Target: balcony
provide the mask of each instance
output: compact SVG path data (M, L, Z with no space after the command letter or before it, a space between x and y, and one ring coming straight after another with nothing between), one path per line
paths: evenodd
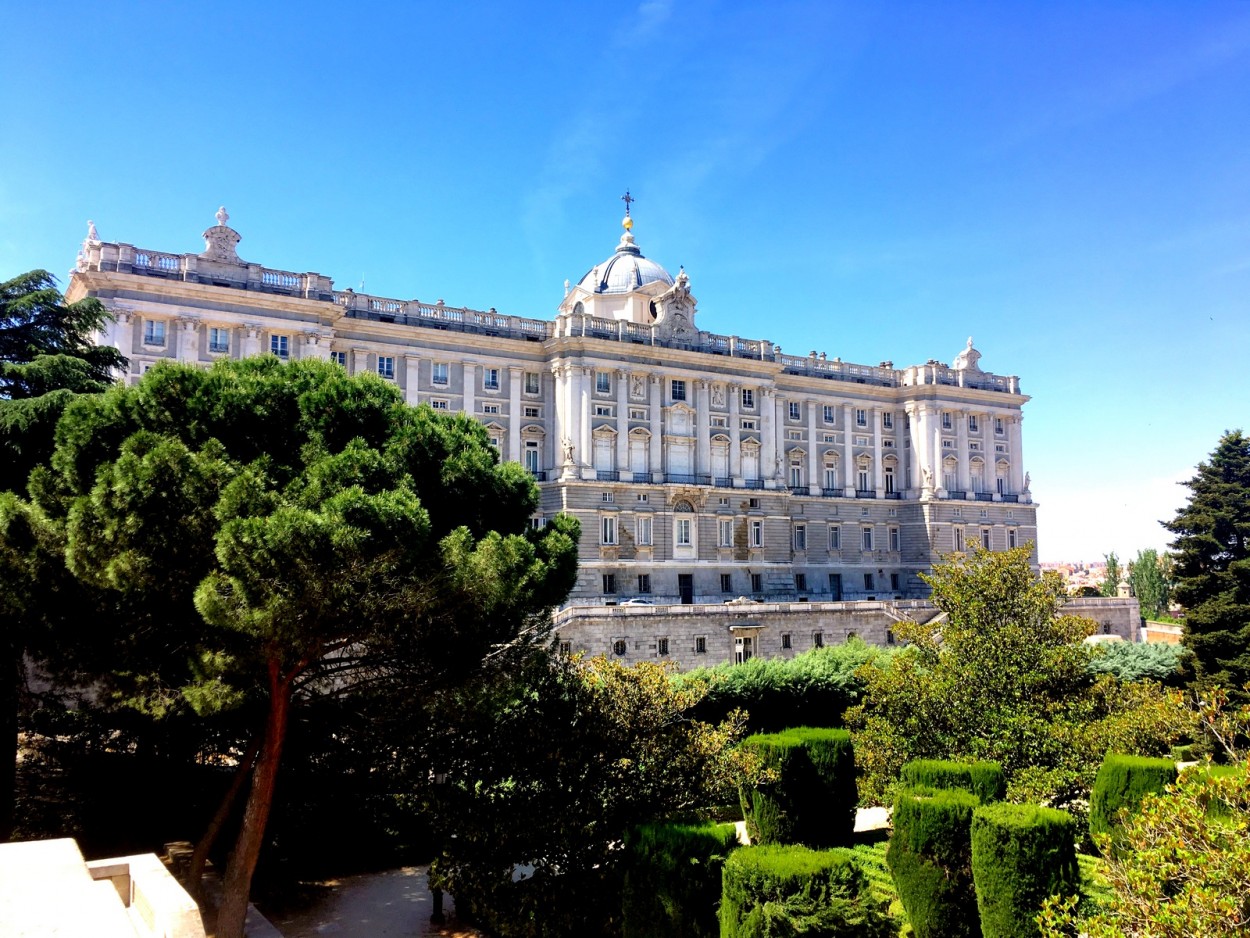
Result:
M596 472L596 480L606 482L616 482L620 480L620 472L617 470L610 470L598 469Z
M902 493L897 491L887 491L885 494L885 498L895 500L901 500L902 496Z
M762 490L764 487L764 480L760 479L744 479L744 488L751 490Z
M534 470L530 469L529 473L535 482L543 482L548 481L548 472L544 470Z
M699 474L697 475L669 474L665 477L665 481L672 484L696 485L709 486L712 484L712 476Z
M856 498L861 499L873 499L877 498L875 490L860 490L856 489Z
M822 497L843 497L844 493L844 489L840 488L822 488L821 493Z
M961 490L948 490L947 495L948 499L961 500L966 500L968 496L968 492Z
M977 501L993 501L993 494L988 492L974 492L974 499Z
M1019 496L1016 494L1002 494L1000 499L1004 502L1013 503L1019 503Z
M715 477L714 482L715 487L726 488L733 488L733 479L729 477Z
M807 496L810 494L810 488L805 485L793 485L788 488L792 495Z

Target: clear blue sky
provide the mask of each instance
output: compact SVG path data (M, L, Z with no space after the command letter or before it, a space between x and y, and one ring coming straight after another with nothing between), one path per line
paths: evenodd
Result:
M1167 544L1157 520L1171 516L1187 491L1178 487L1226 429L1250 425L1250 2L748 3L222 3L9 3L0 37L0 277L43 266L64 275L92 218L103 238L171 252L198 251L217 205L228 206L244 257L275 268L317 271L372 293L549 317L570 280L612 252L627 186L637 197L635 235L647 256L690 273L703 329L771 339L798 355L814 349L858 363L950 361L972 334L988 370L1020 376L1026 394L1025 461L1040 508L1042 560L1087 559Z

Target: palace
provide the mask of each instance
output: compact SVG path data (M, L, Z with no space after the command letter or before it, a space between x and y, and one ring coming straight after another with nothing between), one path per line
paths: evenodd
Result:
M570 512L582 522L578 584L555 622L564 647L631 658L669 656L685 665L760 654L792 654L854 632L884 643L892 619L933 612L918 574L971 540L995 551L1037 541L1036 515L1023 466L1019 380L983 371L971 338L949 366L936 360L906 367L852 364L822 354L790 356L768 341L703 330L689 275L670 272L641 253L628 213L615 252L565 288L551 320L338 290L327 276L267 268L238 257L239 237L221 208L198 253L170 253L100 240L91 224L66 295L98 297L116 315L103 340L129 356L131 382L161 359L197 364L266 353L285 359L317 357L394 382L409 402L473 415L483 423L501 458L523 463L543 491L538 524L557 512Z

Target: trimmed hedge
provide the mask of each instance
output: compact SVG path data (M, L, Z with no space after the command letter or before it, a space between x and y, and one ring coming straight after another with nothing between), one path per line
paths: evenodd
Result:
M850 850L841 847L819 852L802 846L748 846L733 852L725 861L720 919L721 938L773 938L784 935L802 935L809 938L891 938L897 928L872 895L865 876Z
M1111 834L1118 826L1118 816L1121 809L1135 813L1146 793L1160 793L1177 778L1178 773L1174 762L1168 759L1150 758L1109 753L1104 759L1095 781L1090 798L1089 828L1092 835Z
M1077 825L1073 817L1064 811L1033 806L1000 803L977 808L973 814L971 830L972 867L983 938L1029 938L1040 933L1034 920L1046 898L1054 894L1073 895L1078 893L1080 880L1075 848Z
M971 819L980 802L974 794L958 789L903 790L897 797L892 816L893 829L886 855L892 876L916 938L978 938L981 933L971 865Z
M774 782L740 789L740 797L750 839L753 844L800 843L819 848L851 844L853 838L857 800L853 749L850 734L846 730L800 727L773 734L750 736L740 745L757 754L764 766L774 771L778 777Z
M626 938L649 938L658 934L679 938L712 938L719 934L717 907L722 887L722 870L726 858L739 844L735 824L658 824L642 826L626 837L627 858L622 900L623 908L622 935Z
M902 785L908 788L962 789L975 795L984 805L1003 800L1006 793L1006 779L1000 764L993 762L981 762L967 763L938 760L914 760L904 765L901 774Z

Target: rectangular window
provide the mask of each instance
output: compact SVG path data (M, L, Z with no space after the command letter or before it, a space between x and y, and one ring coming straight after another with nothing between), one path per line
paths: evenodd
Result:
M523 407L523 414L525 418L541 418L541 409L537 407Z
M788 407L789 419L796 421L801 419L801 403L794 401L790 401Z
M830 525L828 529L828 550L840 550L840 526L836 525Z
M806 524L795 524L793 534L794 549L797 551L805 551L807 548L807 531Z
M900 578L898 573L890 573L890 587L892 591L898 591L899 589Z
M331 352L331 361L346 369L347 367L347 356L345 351Z
M823 422L829 424L835 423L835 409L833 405L823 405Z
M657 654L660 656L669 656L669 638L664 637L657 639Z
M541 470L541 460L539 442L530 440L525 442L524 457L524 464L527 471L534 475L538 474Z
M645 420L647 417L647 413L645 409L641 408L630 408L629 415L630 419L637 420Z
M675 379L671 381L671 401L686 401L686 381Z
M270 340L270 353L282 359L288 359L289 355L289 337L284 335L271 335Z
M950 412L943 411L941 417L941 425L943 429L952 429L952 416Z
M529 520L530 528L536 530L540 530L544 528L546 524L545 517L539 515L537 516L532 516Z
M863 550L868 551L873 550L873 528L869 526L864 526L861 530L861 544Z
M430 405L433 410L445 411L449 410L449 402L444 399L430 399Z
M741 421L741 429L745 431L755 431L758 427L758 422L755 420L744 420Z
M431 383L435 385L440 385L445 386L449 384L449 367L448 363L442 362L433 362L431 368Z
M865 573L863 577L864 579L864 589L867 591L873 591L875 588L874 574L870 573Z
M539 395L541 386L539 373L527 372L524 375L524 393L531 395Z
M572 652L572 646L570 641L560 641L559 643L560 655L568 657Z
M380 377L389 380L393 380L395 376L394 357L388 356L378 356L377 361L377 372Z
M842 577L840 573L831 573L828 575L829 581L829 589L832 601L841 601L842 595Z
M812 636L812 643L814 648L824 648L824 639L823 632L815 632Z
M802 430L787 430L786 436L787 440L794 441L802 441L804 438L804 434Z
M970 414L967 419L968 427L968 431L974 433L979 431L978 417L975 415Z
M636 501L640 503L647 503L649 500L649 495L646 493L639 493L636 497Z
M960 553L966 549L966 534L964 526L960 525L953 526L952 543L952 549Z
M710 425L715 428L723 428L727 427L727 418L723 416L712 416L710 419Z
M639 546L651 546L653 542L653 521L652 517L647 515L637 517L635 525L636 531L636 544Z
M731 593L733 589L732 582L732 574L722 573L720 576L721 593Z
M618 520L615 515L605 515L601 517L601 539L600 543L604 545L617 545L617 526Z
M856 426L861 427L865 427L868 425L867 418L867 413L865 409L857 409L855 411L855 418Z
M718 547L732 547L734 539L733 534L733 520L728 518L718 519Z
M895 440L886 438L882 440L882 444L883 448L895 448Z
M803 592L807 592L807 582L805 573L796 573L794 577L796 591Z
M792 649L792 639L790 633L781 633L781 645L782 649Z
M705 654L707 651L706 637L702 636L698 636L695 640L695 653L700 654Z
M761 574L755 573L750 574L751 586L752 593L758 593L762 592L762 578Z
M483 367L483 389L497 391L500 387L500 368Z
M889 545L890 552L898 552L901 550L901 542L900 529L897 527L890 527L888 531Z
M757 497L752 497L748 499L748 507L751 509L760 509L760 499Z
M483 414L496 415L500 414L500 405L496 404L485 404L483 407Z
M609 372L601 371L595 371L596 392L602 394L609 394L611 391L611 376Z
M639 574L637 577L637 591L641 594L651 594L651 578L650 574Z
M741 391L741 407L744 409L753 409L755 405L755 400L754 389L744 387Z
M612 416L613 412L613 408L611 405L597 404L595 407L595 416Z
M675 523L674 536L674 541L677 546L689 547L693 544L692 535L693 528L691 519L687 518L678 518Z
M1017 530L1013 527L1007 529L1008 548L1013 550L1018 547L1017 534Z
M893 429L894 425L893 420L893 412L882 412L882 426L886 429Z
M616 594L616 581L615 574L602 574L602 591L606 594Z
M753 519L750 523L750 546L754 548L760 548L763 546L762 529L762 521Z
M166 334L166 323L163 321L146 320L144 324L143 344L151 346L164 346Z
M982 547L986 550L992 549L992 533L990 528L982 528L981 533Z
M1005 427L1003 419L997 416L994 420L995 435L1003 435L1005 432Z
M223 328L209 327L209 337L208 352L216 354L229 353L230 344L230 330Z

